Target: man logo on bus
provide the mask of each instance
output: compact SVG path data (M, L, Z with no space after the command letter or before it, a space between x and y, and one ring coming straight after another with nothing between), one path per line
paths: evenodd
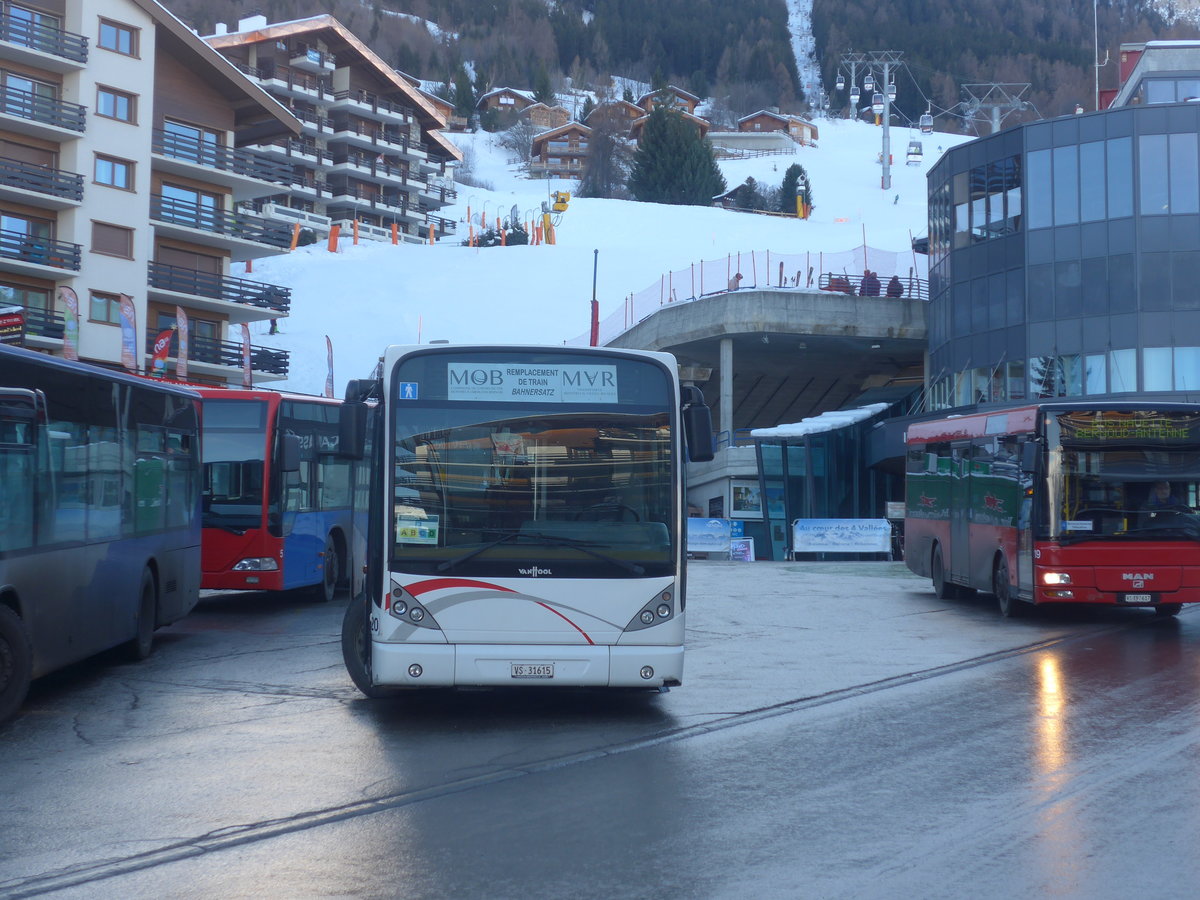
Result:
M933 507L935 504L936 498L922 494L919 499L920 505L923 507Z
M985 506L989 509L999 512L1003 511L1004 500L988 493L984 499Z

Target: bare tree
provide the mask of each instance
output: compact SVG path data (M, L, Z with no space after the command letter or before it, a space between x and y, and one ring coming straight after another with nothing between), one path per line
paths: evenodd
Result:
M532 147L534 139L541 131L527 118L519 121L500 135L500 145L514 155L521 166L528 170L531 161Z

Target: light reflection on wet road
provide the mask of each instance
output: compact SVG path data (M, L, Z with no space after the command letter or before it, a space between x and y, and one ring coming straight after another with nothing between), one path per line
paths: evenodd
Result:
M62 886L53 896L660 897L1128 897L1191 897L1200 881L1200 860L1190 850L1200 815L1197 751L1200 746L1200 611L1162 622L1133 611L1041 616L1028 623L1001 623L984 599L947 606L904 575L827 567L808 573L756 565L756 595L732 606L727 599L744 569L695 567L690 625L696 629L684 687L666 696L472 693L428 695L375 705L348 692L329 643L327 609L213 611L167 641L149 673L115 665L39 690L30 711L0 733L6 755L0 790L18 801L0 826L0 895L23 896ZM756 662L770 661L751 690L740 684Z

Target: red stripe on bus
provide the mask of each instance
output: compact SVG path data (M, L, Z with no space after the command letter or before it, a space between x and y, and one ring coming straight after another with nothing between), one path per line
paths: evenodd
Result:
M590 645L594 645L594 641L589 637L585 631L560 612L548 605L540 601L535 601L539 605L557 615L577 630Z
M481 587L504 592L515 592L511 589L489 583L475 580L454 578L446 578L442 579L432 579L406 586L406 590L414 597L432 591L456 587Z

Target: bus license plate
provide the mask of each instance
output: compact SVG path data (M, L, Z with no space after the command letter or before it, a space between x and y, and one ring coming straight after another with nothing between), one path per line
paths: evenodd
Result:
M554 676L554 664L519 664L513 663L511 666L511 678L529 678L552 679Z
M1121 596L1124 603L1149 603L1153 602L1153 595L1149 593L1126 593Z

